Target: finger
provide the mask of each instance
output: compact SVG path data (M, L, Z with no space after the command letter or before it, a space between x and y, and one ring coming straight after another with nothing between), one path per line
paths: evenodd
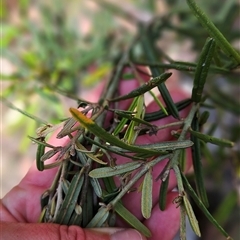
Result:
M49 224L25 223L1 223L0 228L1 226L1 235L2 239L6 239L17 240L21 239L28 240L57 240L61 239L76 240L74 239L83 240L119 240L123 239L140 240L145 240L147 239L135 230L131 229L112 228L98 229L83 229L77 226L69 226L47 223Z

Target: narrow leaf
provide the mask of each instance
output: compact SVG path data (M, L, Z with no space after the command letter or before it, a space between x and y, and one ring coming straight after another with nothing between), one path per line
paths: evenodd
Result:
M142 65L146 66L157 67L165 69L175 69L180 71L195 72L197 63L178 61L174 61L171 63L152 62L142 61L134 61L136 60L132 61L137 65ZM225 74L223 73L229 73L229 69L221 67L215 66L211 66L210 68L210 72Z
M49 125L46 121L29 113L28 113L25 111L20 109L14 105L5 98L2 96L0 96L0 101L2 101L10 108L17 111L27 117L39 123L46 125L46 126Z
M139 123L135 121L131 121L126 131L123 139L129 144L134 144L137 137L139 133L139 131L133 129L139 125ZM142 95L138 97L136 109L136 113L134 113L135 117L140 120L143 118L145 110L144 109L144 99L143 95Z
M194 144L192 147L192 154L193 162L194 174L196 187L200 198L207 208L209 205L206 190L206 189L204 185L204 177L202 165L201 160L201 152L200 139L193 135L191 135L191 140L192 140ZM199 129L199 125L197 115L196 117L196 113L195 116L193 119L192 124L192 128L198 131Z
M147 92L153 88L157 86L167 80L172 74L173 73L163 73L163 74L156 76L149 81L144 84L138 88L134 90L128 94L122 96L116 97L118 98L111 99L108 101L112 102L129 99L132 98L139 96Z
M96 195L100 198L102 197L102 189L100 185L98 180L94 178L90 178L90 182Z
M194 201L197 205L202 211L211 223L215 225L216 227L228 240L232 240L232 239L229 235L219 224L209 212L205 206L199 198L191 186L187 179L185 175L181 172L183 183L185 188L190 195L193 199Z
M39 142L36 154L36 164L37 168L39 171L43 171L44 169L44 163L41 159L45 152L45 145L44 145L40 143Z
M129 119L125 116L122 117L125 117L121 119L121 120L114 130L113 135L116 136L121 132L128 120ZM128 110L130 113L133 112L137 104L137 98L134 98Z
M81 152L84 151L84 154L94 161L100 164L105 165L108 163L106 162L105 162L95 156L93 155L95 154L90 153L80 142L76 142L75 148L76 150Z
M146 219L150 218L152 209L152 183L153 185L152 178L152 173L151 168L145 175L144 177L142 189L141 205L141 209L143 217Z
M166 207L167 193L168 191L169 177L170 174L168 174L166 179L164 180L166 181L162 181L159 193L159 206L160 210L164 211Z
M168 113L166 109L163 105L159 99L154 93L153 91L149 91L149 92L153 98L156 103L159 107L165 114L167 117L168 115Z
M187 240L186 235L186 212L185 207L182 203L180 206L180 239L183 240Z
M184 172L186 169L187 156L186 155L186 149L182 149L180 153L179 160L179 166L180 170Z
M50 150L41 157L41 160L42 162L52 157L58 152L61 150L61 147L59 148L52 149Z
M67 180L63 178L61 179L62 183L62 188L65 195L67 194L70 186L70 182Z
M82 205L83 206L82 219L82 224L81 226L85 228L90 222L94 217L94 215L98 206L94 205L96 204L94 198L93 189L90 187L88 187L87 192L83 193L86 194L86 198L84 195L84 201ZM82 195L83 197L83 194Z
M118 165L114 167L107 167L97 168L91 171L90 170L89 176L95 178L102 178L119 175L124 173L132 171L138 168L142 165L142 162L129 162L129 163Z
M162 83L157 86L165 103L167 108L168 108L169 112L174 118L179 119L179 114L175 104L174 103L172 98L165 84L163 83ZM150 38L148 34L146 32L142 31L142 45L147 58L150 61L157 61L153 47L154 44L151 43L149 39ZM161 73L159 69L159 68L154 67L150 67L152 74L153 77L156 77L160 75Z
M52 148L56 148L56 147L44 141L41 141L41 139L44 139L42 137L38 138L33 138L35 137L28 136L28 138L31 138L29 139L35 143L41 144L46 146L47 147Z
M140 123L150 127L151 127L155 126L153 125L152 124L148 122L143 120L143 119L138 118L134 115L135 114L131 112L129 113L124 113L123 111L115 110L114 109L114 113L124 118L126 118L126 123L127 121L127 120L131 120L137 123ZM114 135L116 135L118 134L115 134L115 130L114 133ZM120 124L119 122L118 126Z
M55 222L59 224L68 225L68 223L73 212L80 192L82 187L84 178L82 172L77 173L79 174L74 175L74 176L69 187L67 194L65 197L63 202L59 211Z
M88 224L86 227L87 228L92 228L101 227L107 219L109 215L109 210L105 207L101 207L98 211L97 213Z
M205 27L209 34L211 36L215 39L217 43L222 49L225 53L239 64L240 64L240 57L239 53L235 50L227 40L222 34L216 27L213 23L207 16L198 6L194 0L187 0L189 7L202 25Z
M208 72L211 62L215 49L215 43L214 39L210 38L212 39L207 39L204 46L202 51L200 55L200 58L198 62L196 70L193 84L192 95L192 100L196 102L200 102L201 100L203 89L206 81L207 75L208 77Z
M196 137L204 141L204 142L208 142L219 146L226 147L233 147L234 145L234 143L228 140L224 139L217 138L212 136L201 133L197 131L192 130L190 129L191 134Z
M124 157L133 159L138 160L146 160L146 158L139 157L135 156L131 156L126 154L121 151L118 151L118 149L113 149L110 147L106 145L93 140L94 139L89 138L85 136L83 137L89 142L99 147L100 148L105 150L108 151L112 152L119 155L124 156ZM151 156L152 156L152 152L151 154L147 153Z
M150 149L155 150L160 152L161 151L173 151L179 149L184 149L192 146L193 144L193 142L189 140L180 140L178 141L169 141L158 143L152 144L138 145L134 145L136 146L143 149ZM108 148L117 150L119 148L117 147L112 146ZM129 152L129 150L122 150L122 152Z
M138 218L137 218L130 212L119 202L118 201L115 205L114 209L118 214L121 217L129 224L134 228L140 232L145 236L149 238L150 236L151 238L151 233L149 229L141 222L140 222Z
M196 218L191 205L189 201L186 196L183 196L183 201L187 215L191 226L193 230L199 238L201 235L197 219Z
M164 112L163 110L161 110L153 112L145 113L144 120L149 122L161 119L167 117L167 116ZM179 111L183 110L185 108L191 104L192 102L192 100L190 99L187 99L180 101L176 103L175 103L178 110ZM166 110L169 113L167 114L171 114L169 109L167 107Z
M86 116L76 109L72 108L70 108L70 111L74 118L78 121L91 132L101 139L102 139L109 143L121 148L126 149L132 152L136 152L151 153L155 154L160 153L156 150L154 150L146 148L141 148L134 145L130 145L125 143L116 137L106 131L102 128L95 124L93 120L86 117Z

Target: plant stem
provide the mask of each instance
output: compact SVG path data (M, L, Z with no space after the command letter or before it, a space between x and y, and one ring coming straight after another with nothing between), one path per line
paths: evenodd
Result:
M171 154L166 155L162 156L156 158L150 162L146 163L140 171L135 174L133 178L123 187L121 192L116 196L114 200L112 200L109 204L109 210L112 206L113 208L117 202L125 195L138 180L152 167L161 161L167 158L170 158L171 156Z
M187 117L184 121L184 126L180 135L178 139L178 141L181 141L185 139L188 131L191 126L192 121L194 117L195 113L199 108L199 104L193 104L193 105ZM173 167L173 166L178 164L179 157L181 150L176 150L174 153L172 158L171 159L167 169L168 170Z

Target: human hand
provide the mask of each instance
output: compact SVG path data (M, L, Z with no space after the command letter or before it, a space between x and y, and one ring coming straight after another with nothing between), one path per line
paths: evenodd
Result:
M40 214L40 205L39 200L41 195L50 185L56 172L56 168L41 172L37 170L34 164L22 181L7 194L0 202L1 210L1 232L3 239L29 239L33 240L42 239L65 239L96 240L101 239L105 240L112 239L118 240L123 239L146 239L133 229L126 230L129 226L120 219L117 219L117 228L82 229L76 226L67 226L49 223L36 223ZM151 240L162 239L172 239L175 235L179 227L180 212L172 202L179 194L171 191L176 185L176 180L173 173L171 173L169 183L169 192L167 198L167 205L165 211L160 211L158 205L158 198L160 183L159 181L154 181L153 186L153 208L151 218L144 220L141 214L141 193L137 192L133 192L128 194L123 197L123 204L148 227L152 233ZM175 128L170 128L158 132L156 136L140 136L137 140L137 144L155 143L161 141L168 141L172 139L170 132ZM120 95L123 95L137 87L138 83L135 79L130 81L121 81L119 89ZM175 86L170 90L174 101L179 101L187 97L180 89L179 91L179 86ZM69 141L69 137L60 139L56 138L57 132L49 139L52 145L64 146ZM165 166L166 162L165 160L154 167L153 172L153 179L155 179ZM87 99L92 102L96 101L101 92L101 86L93 91L91 95L94 99ZM154 124L161 125L175 121L172 117L168 117L161 120L155 121ZM157 106L154 102L147 106L146 112L159 110ZM129 104L128 100L120 102L121 108L126 109ZM187 151L187 169L189 168L191 160L190 152ZM127 160L122 157L117 156L117 164L123 163ZM188 108L180 112L181 117L185 117L190 109ZM140 182L135 185L139 186ZM54 156L51 160L54 161Z

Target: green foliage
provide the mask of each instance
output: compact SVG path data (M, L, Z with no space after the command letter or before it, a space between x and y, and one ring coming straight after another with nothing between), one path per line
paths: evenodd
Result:
M240 35L235 27L238 11L237 3L233 0L217 1L202 0L199 6L192 0L183 1L174 0L165 2L166 13L159 16L156 0L138 3L134 6L137 14L131 14L119 5L102 0L97 2L99 9L94 11L81 3L74 1L66 5L64 1L54 1L49 4L24 0L19 2L20 24L10 23L6 16L7 8L3 3L2 24L3 35L1 47L3 56L16 68L10 75L3 73L2 78L7 84L2 93L2 99L11 108L44 125L37 133L37 138L30 138L38 144L37 157L37 166L40 171L57 166L61 166L56 179L63 175L59 188L65 193L60 196L56 195L57 184L53 185L49 191L51 195L47 204L43 202L41 220L67 224L77 224L84 227L107 226L109 221L114 226L114 211L134 227L141 231L147 236L151 235L148 229L122 205L120 200L138 179L144 177L141 191L142 197L142 214L147 219L151 216L152 174L151 169L160 161L167 158L170 160L159 177L163 183L160 189L159 204L161 210L165 210L169 171L173 168L177 178L180 197L174 201L180 205L182 215L187 215L196 234L201 235L194 211L187 197L187 191L208 219L227 237L230 237L219 224L226 225L228 214L236 208L237 200L234 186L230 185L230 190L220 189L221 193L226 195L214 214L215 220L206 206L212 202L206 197L211 188L206 185L206 179L211 180L216 187L222 186L223 174L227 172L226 165L227 160L232 159L233 166L238 166L239 149L234 148L227 151L222 147L233 147L232 141L239 143L240 138L235 131L240 129L236 120L239 115L240 103L236 99L239 94L236 90L239 84L238 70L240 63L239 49L235 49L233 45L238 39ZM152 134L169 125L155 126L150 122L166 117L167 113L174 117L179 130L175 135L176 141L147 145L134 145L135 139L140 134ZM191 79L187 84L193 86L191 99L186 99L175 104L166 85L172 69L180 72L182 78ZM123 96L116 95L118 84L122 76L126 80L139 77L142 73L138 66L149 66L151 81ZM107 90L98 103L94 105L78 97L87 86L93 86L104 78L109 78ZM151 113L145 113L143 95L156 86L161 94L166 107ZM51 145L52 150L45 154L45 136L59 126L63 127L57 137L71 136L69 145L58 148ZM193 145L194 176L196 191L183 173L185 153L181 150ZM69 110L75 119L59 120L66 117L66 103L70 98L85 107L84 114L73 108ZM106 109L114 113L118 120L111 130L103 128ZM134 170L137 174L121 188L116 187L112 176L120 175L124 179ZM129 110L110 108L110 103L116 103L125 99L133 99ZM111 156L111 152L128 158L130 163L117 166ZM170 46L165 47L158 43L169 33L173 33ZM118 17L131 23L137 33L134 39L132 29L118 23ZM178 112L191 104L191 111L185 119L180 119ZM31 8L37 10L38 20L28 19L27 14ZM154 16L149 22L142 21L140 11L147 10L148 15ZM59 152L59 156L54 164L46 164L45 160ZM178 60L171 52L171 44L179 45ZM11 129L21 128L24 124L24 117L15 122ZM107 206L94 205L93 193ZM85 25L81 21L91 21L90 30L81 30ZM213 151L209 150L207 142L221 146ZM33 130L34 124L28 124L28 135L36 135ZM106 189L102 189L96 178L103 178ZM184 239L184 217L181 217L181 235ZM197 56L188 60L182 60L180 56L195 55ZM84 18L79 18L79 13L73 10L81 7ZM220 131L220 137L214 137L214 130L217 126ZM131 69L131 73L122 73L126 64ZM25 109L18 108L14 105L17 101L21 102ZM90 109L94 109L90 118L84 116ZM83 127L73 127L77 119ZM186 39L191 42L190 48L185 47ZM71 137L72 131L77 131L76 137ZM238 178L237 167L232 170ZM153 161L145 161L150 157L155 157ZM92 169L92 160L96 165L96 169ZM231 123L224 121L227 117L231 119ZM192 141L186 139L190 133ZM157 102L160 109L163 103ZM156 100L155 95L151 91L152 97ZM76 156L71 153L76 150ZM106 164L110 166L98 167Z

